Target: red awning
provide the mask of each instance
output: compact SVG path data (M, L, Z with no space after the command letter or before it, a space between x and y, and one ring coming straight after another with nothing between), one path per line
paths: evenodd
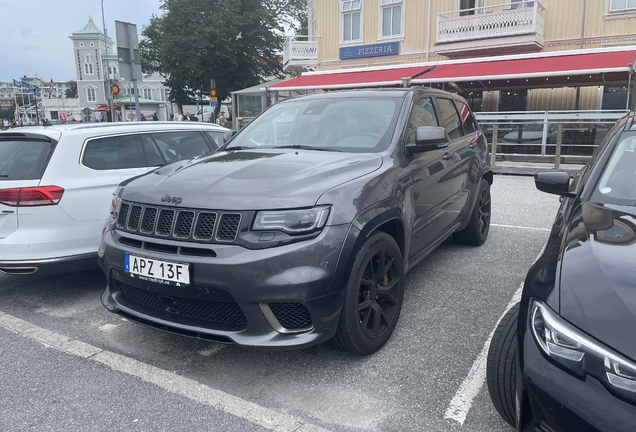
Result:
M93 109L93 111L108 111L108 106L106 105L100 105ZM116 104L112 106L112 109L119 109L119 105L116 105Z
M567 85L600 85L627 81L629 66L635 61L636 49L590 53L581 53L571 52L558 55L549 54L541 56L497 60L496 58L444 63L425 75L412 80L412 84L432 84L453 82L465 90L471 90L518 87L553 87Z
M432 66L429 65L425 66L397 67L387 69L344 72L305 73L299 77L275 84L269 87L270 90L298 90L321 89L333 89L356 88L390 86L401 85L403 77L409 79L419 76L432 68Z

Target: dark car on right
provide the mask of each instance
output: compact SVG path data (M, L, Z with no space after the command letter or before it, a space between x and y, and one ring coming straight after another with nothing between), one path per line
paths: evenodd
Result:
M520 303L511 308L500 322L491 342L487 364L487 382L491 398L499 414L518 431L567 432L606 431L616 432L636 431L636 122L633 112L619 121L610 132L591 161L571 180L568 172L551 171L536 173L535 182L538 190L562 196L562 202L544 251L527 274Z

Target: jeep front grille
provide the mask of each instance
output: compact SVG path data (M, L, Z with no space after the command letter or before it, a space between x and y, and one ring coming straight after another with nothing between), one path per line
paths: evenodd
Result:
M228 212L191 209L180 209L152 206L127 202L122 202L117 223L117 228L125 232L136 233L148 236L189 241L230 243L236 241L243 215L239 212Z

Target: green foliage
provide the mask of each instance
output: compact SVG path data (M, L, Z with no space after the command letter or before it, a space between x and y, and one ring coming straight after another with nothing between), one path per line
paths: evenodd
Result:
M159 72L167 78L166 85L171 88L169 99L180 104L190 103L194 97L193 91L202 90L205 94L209 89L210 79L215 79L220 101L229 96L229 92L256 85L266 79L282 77L281 54L284 25L293 20L290 14L306 5L305 0L162 0L162 16L153 16L148 27L143 30L144 39L140 43L143 72Z
M73 80L71 80L66 83L70 85L70 87L69 88L65 90L65 94L66 98L74 98L76 97L77 87L77 83Z

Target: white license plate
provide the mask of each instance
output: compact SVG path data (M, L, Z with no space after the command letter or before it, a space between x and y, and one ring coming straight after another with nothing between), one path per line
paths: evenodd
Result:
M189 264L185 264L162 261L154 259L144 258L128 254L124 254L124 271L132 275L137 275L140 279L160 282L165 281L177 284L190 284Z

